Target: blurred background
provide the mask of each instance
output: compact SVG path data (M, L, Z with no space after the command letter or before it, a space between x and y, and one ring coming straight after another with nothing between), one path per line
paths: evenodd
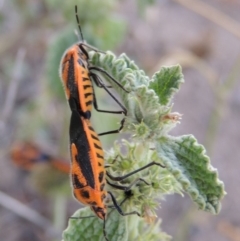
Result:
M110 50L117 54L124 52L132 59L150 76L163 65L181 64L185 80L180 91L175 97L173 110L183 114L182 122L170 134L175 135L192 134L197 138L199 143L204 144L214 167L218 169L220 178L225 184L227 195L222 202L222 211L216 216L197 210L188 196L170 195L162 202L158 213L162 221L162 229L173 237L173 241L228 241L240 241L240 174L240 127L240 0L234 0L120 0L83 0L73 1L41 0L0 0L0 240L9 241L43 241L60 240L61 231L65 229L68 219L81 205L72 198L68 173L69 153L68 140L68 131L70 112L58 73L60 60L64 51L79 39L74 32L77 28L74 10L74 4L78 5L80 21L84 36L87 42L102 50ZM99 132L117 128L121 117L112 115L98 115L94 111L93 119L95 129ZM99 106L106 108L118 108L104 91L98 90L97 95ZM110 148L112 142L124 135L112 135L101 139L106 150Z

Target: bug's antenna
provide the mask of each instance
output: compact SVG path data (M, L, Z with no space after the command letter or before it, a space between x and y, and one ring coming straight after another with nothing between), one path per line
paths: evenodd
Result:
M81 28L79 19L78 14L77 4L76 6L75 4L75 13L76 19L78 26L79 30L82 40L83 42L84 40Z

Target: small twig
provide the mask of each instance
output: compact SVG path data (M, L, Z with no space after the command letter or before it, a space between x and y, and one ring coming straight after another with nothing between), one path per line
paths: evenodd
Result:
M207 128L205 140L205 145L208 149L209 154L213 151L213 146L217 137L218 131L221 121L224 116L227 105L228 98L238 82L239 77L240 73L240 54L237 59L230 72L229 76L226 81L222 84L218 86L214 92L215 102L215 104L211 112L211 115L209 119L209 123Z
M221 90L224 94L228 94L233 90L239 79L240 73L240 56L239 54L235 62L236 63L234 63L229 75L225 82L221 85Z
M23 62L25 55L26 51L23 49L19 49L18 53L17 54L15 65L14 67L12 79L10 83L6 97L6 98L2 113L2 120L1 120L3 123L7 121L7 120L10 115L13 108L16 97L16 93L21 79L22 72L22 68Z
M204 17L218 25L230 32L240 39L240 24L236 21L213 7L201 1L197 0L172 0L191 10Z
M42 216L40 214L21 203L15 199L0 191L0 205L22 217L38 226L47 231L46 233L52 238L59 238L60 234L60 231L56 230L52 225L50 221Z

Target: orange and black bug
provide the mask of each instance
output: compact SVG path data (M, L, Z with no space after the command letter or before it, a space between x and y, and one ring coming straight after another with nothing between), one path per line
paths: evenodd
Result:
M66 161L61 158L53 156L54 155L49 154L42 150L35 144L28 142L22 142L14 145L11 149L10 154L12 159L14 163L22 169L26 170L27 171L31 171L34 166L39 163L47 163L62 172L69 174L70 172L70 166Z
M69 132L70 136L71 164L71 171L74 195L78 201L86 205L89 205L96 215L101 219L105 219L106 213L106 207L104 203L104 200L108 192L105 189L106 181L105 177L106 173L104 165L104 155L101 143L99 139L97 134L92 127L89 119L86 119L82 116L80 114L77 109L72 109L72 113L70 123L70 128Z
M123 186L110 183L106 178L106 176L115 181L121 181L137 172L153 165L163 166L159 163L153 162L135 171L120 177L114 177L106 172L104 165L104 155L100 140L99 139L97 134L92 127L89 119L85 119L78 111L77 106L77 102L73 105L69 131L70 137L71 163L71 175L74 195L77 200L85 205L90 206L93 211L99 218L104 220L104 226L103 231L105 239L108 240L106 236L105 225L107 211L107 207L104 201L108 193L112 200L114 206L120 214L124 216L134 214L140 215L136 210L128 213L124 213L111 192L105 190L106 182L113 187L124 191L128 195L129 191L133 185L140 181L147 183L143 179L139 178L128 186Z
M127 92L122 85L121 85L111 76L104 70L100 68L95 66L91 66L89 62L89 56L86 47L95 51L100 51L83 42L72 45L66 52L65 52L61 61L60 68L60 75L65 89L65 93L71 109L72 109L76 102L78 107L78 112L86 119L90 119L91 115L92 106L94 106L97 111L101 112L117 114L127 114L127 110L115 97L108 89L108 86L105 86L101 79L95 72L100 72L105 75L117 84L121 88ZM122 109L123 110L118 111L114 111L104 110L99 109L97 103L92 82L94 82L99 88L104 88L107 93L115 100ZM84 39L82 33L77 12L77 6L75 6L76 19L77 21L82 40ZM119 129L113 131L107 132L108 134L113 133L118 133L122 129L123 125L123 120Z

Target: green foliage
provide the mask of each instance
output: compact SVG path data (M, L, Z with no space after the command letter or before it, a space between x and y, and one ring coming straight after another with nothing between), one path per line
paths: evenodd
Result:
M108 173L115 177L119 177L133 172L153 162L156 163L119 181L115 181L108 177L109 183L124 186L124 190L116 189L108 184L107 189L113 193L124 212L137 211L141 217L134 215L123 217L115 210L111 212L109 207L110 216L107 216L107 225L106 230L109 240L167 240L171 238L160 231L160 227L144 223L144 219L152 220L161 199L167 194L187 192L200 209L217 214L220 209L220 201L225 194L222 182L218 180L217 172L210 164L209 157L206 156L204 147L198 144L193 136L170 137L168 133L179 121L182 116L178 113L171 113L172 106L170 102L174 94L178 91L183 80L180 66L165 67L153 75L151 79L141 70L124 54L117 57L110 52L105 53L90 52L91 64L105 70L121 84L125 89L120 88L112 79L101 73L101 77L111 84L118 93L128 112L125 121L123 131L130 132L133 138L129 141L123 140L119 143L115 143L113 148L104 155ZM66 238L66 234L74 240L71 235L76 231L79 239L86 236L88 227L94 227L98 233L90 232L95 236L90 240L103 240L100 231L103 223L96 218L86 218L78 222L86 222L86 224L72 223L64 234L64 240L71 240ZM79 230L79 226L84 226L84 230ZM126 236L122 236L121 230L123 230ZM112 203L107 199L107 205ZM164 164L164 168L159 165Z
M217 170L210 165L210 160L208 156L206 156L204 147L198 144L196 139L191 135L187 135L179 137L166 136L160 139L156 146L158 155L163 162L167 169L171 172L181 185L185 191L189 194L194 202L198 204L199 209L210 212L216 215L220 210L220 201L225 194L224 189L224 185L218 178Z
M155 240L168 241L171 239L170 236L160 230L160 221L151 224L147 224L143 219L136 216L130 216L124 217L118 214L116 216L117 210L109 211L105 229L108 240L121 241L137 240L141 241L150 240L154 241ZM63 233L63 241L87 241L89 240L94 241L104 241L103 232L103 221L92 215L93 214L89 207L85 207L77 211L73 214L74 219L70 218L68 227Z
M162 100L166 103L171 99L173 94L178 90L179 86L183 81L181 72L181 68L177 65L170 68L164 68L155 74L151 80L145 75L144 71L139 69L125 54L120 55L117 59L110 51L105 54L91 51L90 53L91 59L91 63L104 69L131 93L128 94L110 79L102 75L118 92L124 104L128 111L125 121L124 130L128 131L134 134L135 137L144 140L155 140L160 137L163 136L176 125L181 116L177 113L173 113L169 116L171 109L171 105L161 105ZM163 81L163 77L166 84L164 92L160 92L158 86L164 86L158 82ZM145 124L146 133L142 133L142 128ZM157 94L164 94L163 97ZM157 92L154 91L156 88Z
M149 87L155 91L155 92L159 97L159 101L161 105L166 105L170 103L172 96L173 98L174 93L178 91L180 84L184 82L182 73L181 68L179 65L177 65L170 68L168 67L162 67L160 71L155 74L152 78L153 81L151 82Z
M84 241L93 240L91 241L99 240L103 240L103 221L93 215L92 211L88 208L83 208L77 211L72 217L77 217L77 219L69 219L69 224L68 228L64 231L63 235L64 241ZM126 219L120 215L112 215L113 211L108 217L106 224L107 237L111 240L127 240L128 233L127 232ZM88 217L92 215L94 217Z

